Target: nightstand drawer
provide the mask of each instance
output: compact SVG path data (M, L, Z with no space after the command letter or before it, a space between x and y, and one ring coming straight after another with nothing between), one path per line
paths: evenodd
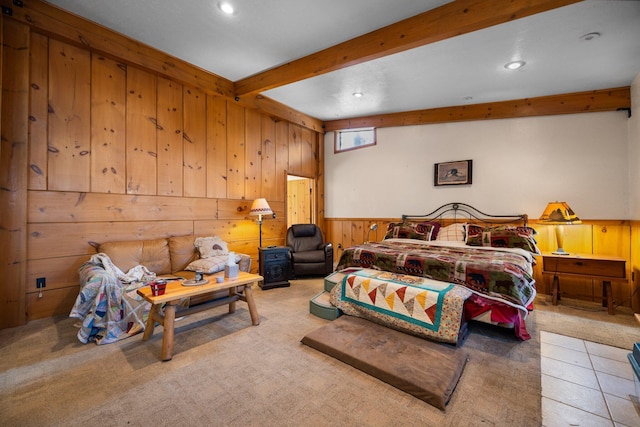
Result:
M626 266L624 260L606 259L584 259L572 257L571 258L553 257L543 257L543 267L544 271L550 273L571 274L624 279L626 276Z
M263 252L265 262L270 261L284 260L288 259L289 253L288 249L284 248L275 248Z

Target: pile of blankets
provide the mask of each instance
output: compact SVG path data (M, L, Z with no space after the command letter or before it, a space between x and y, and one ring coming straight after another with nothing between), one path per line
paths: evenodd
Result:
M78 269L81 289L69 316L73 318L81 319L82 323L77 335L79 340L84 343L94 341L98 344L108 344L144 331L146 321L150 308L150 304L137 294L136 290L155 277L155 273L149 271L146 267L139 265L124 273L116 266L106 254L99 253L93 256Z

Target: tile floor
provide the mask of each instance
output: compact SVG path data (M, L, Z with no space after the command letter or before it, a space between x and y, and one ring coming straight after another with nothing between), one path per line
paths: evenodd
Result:
M541 331L541 361L542 409L543 427L568 426L598 426L635 427L640 426L640 417L629 395L636 396L634 373L627 357L629 350L604 345L552 333Z

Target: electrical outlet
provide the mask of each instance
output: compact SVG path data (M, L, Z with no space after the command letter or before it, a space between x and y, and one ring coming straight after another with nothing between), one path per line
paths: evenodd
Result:
M46 287L46 279L45 277L41 277L36 279L36 288L39 289Z

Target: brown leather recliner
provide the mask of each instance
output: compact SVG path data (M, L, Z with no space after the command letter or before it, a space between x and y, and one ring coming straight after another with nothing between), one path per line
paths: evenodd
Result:
M295 277L304 276L324 276L330 274L333 270L333 245L329 242L324 242L323 236L319 227L314 224L294 224L287 230L286 243L290 250L292 263L293 273Z

